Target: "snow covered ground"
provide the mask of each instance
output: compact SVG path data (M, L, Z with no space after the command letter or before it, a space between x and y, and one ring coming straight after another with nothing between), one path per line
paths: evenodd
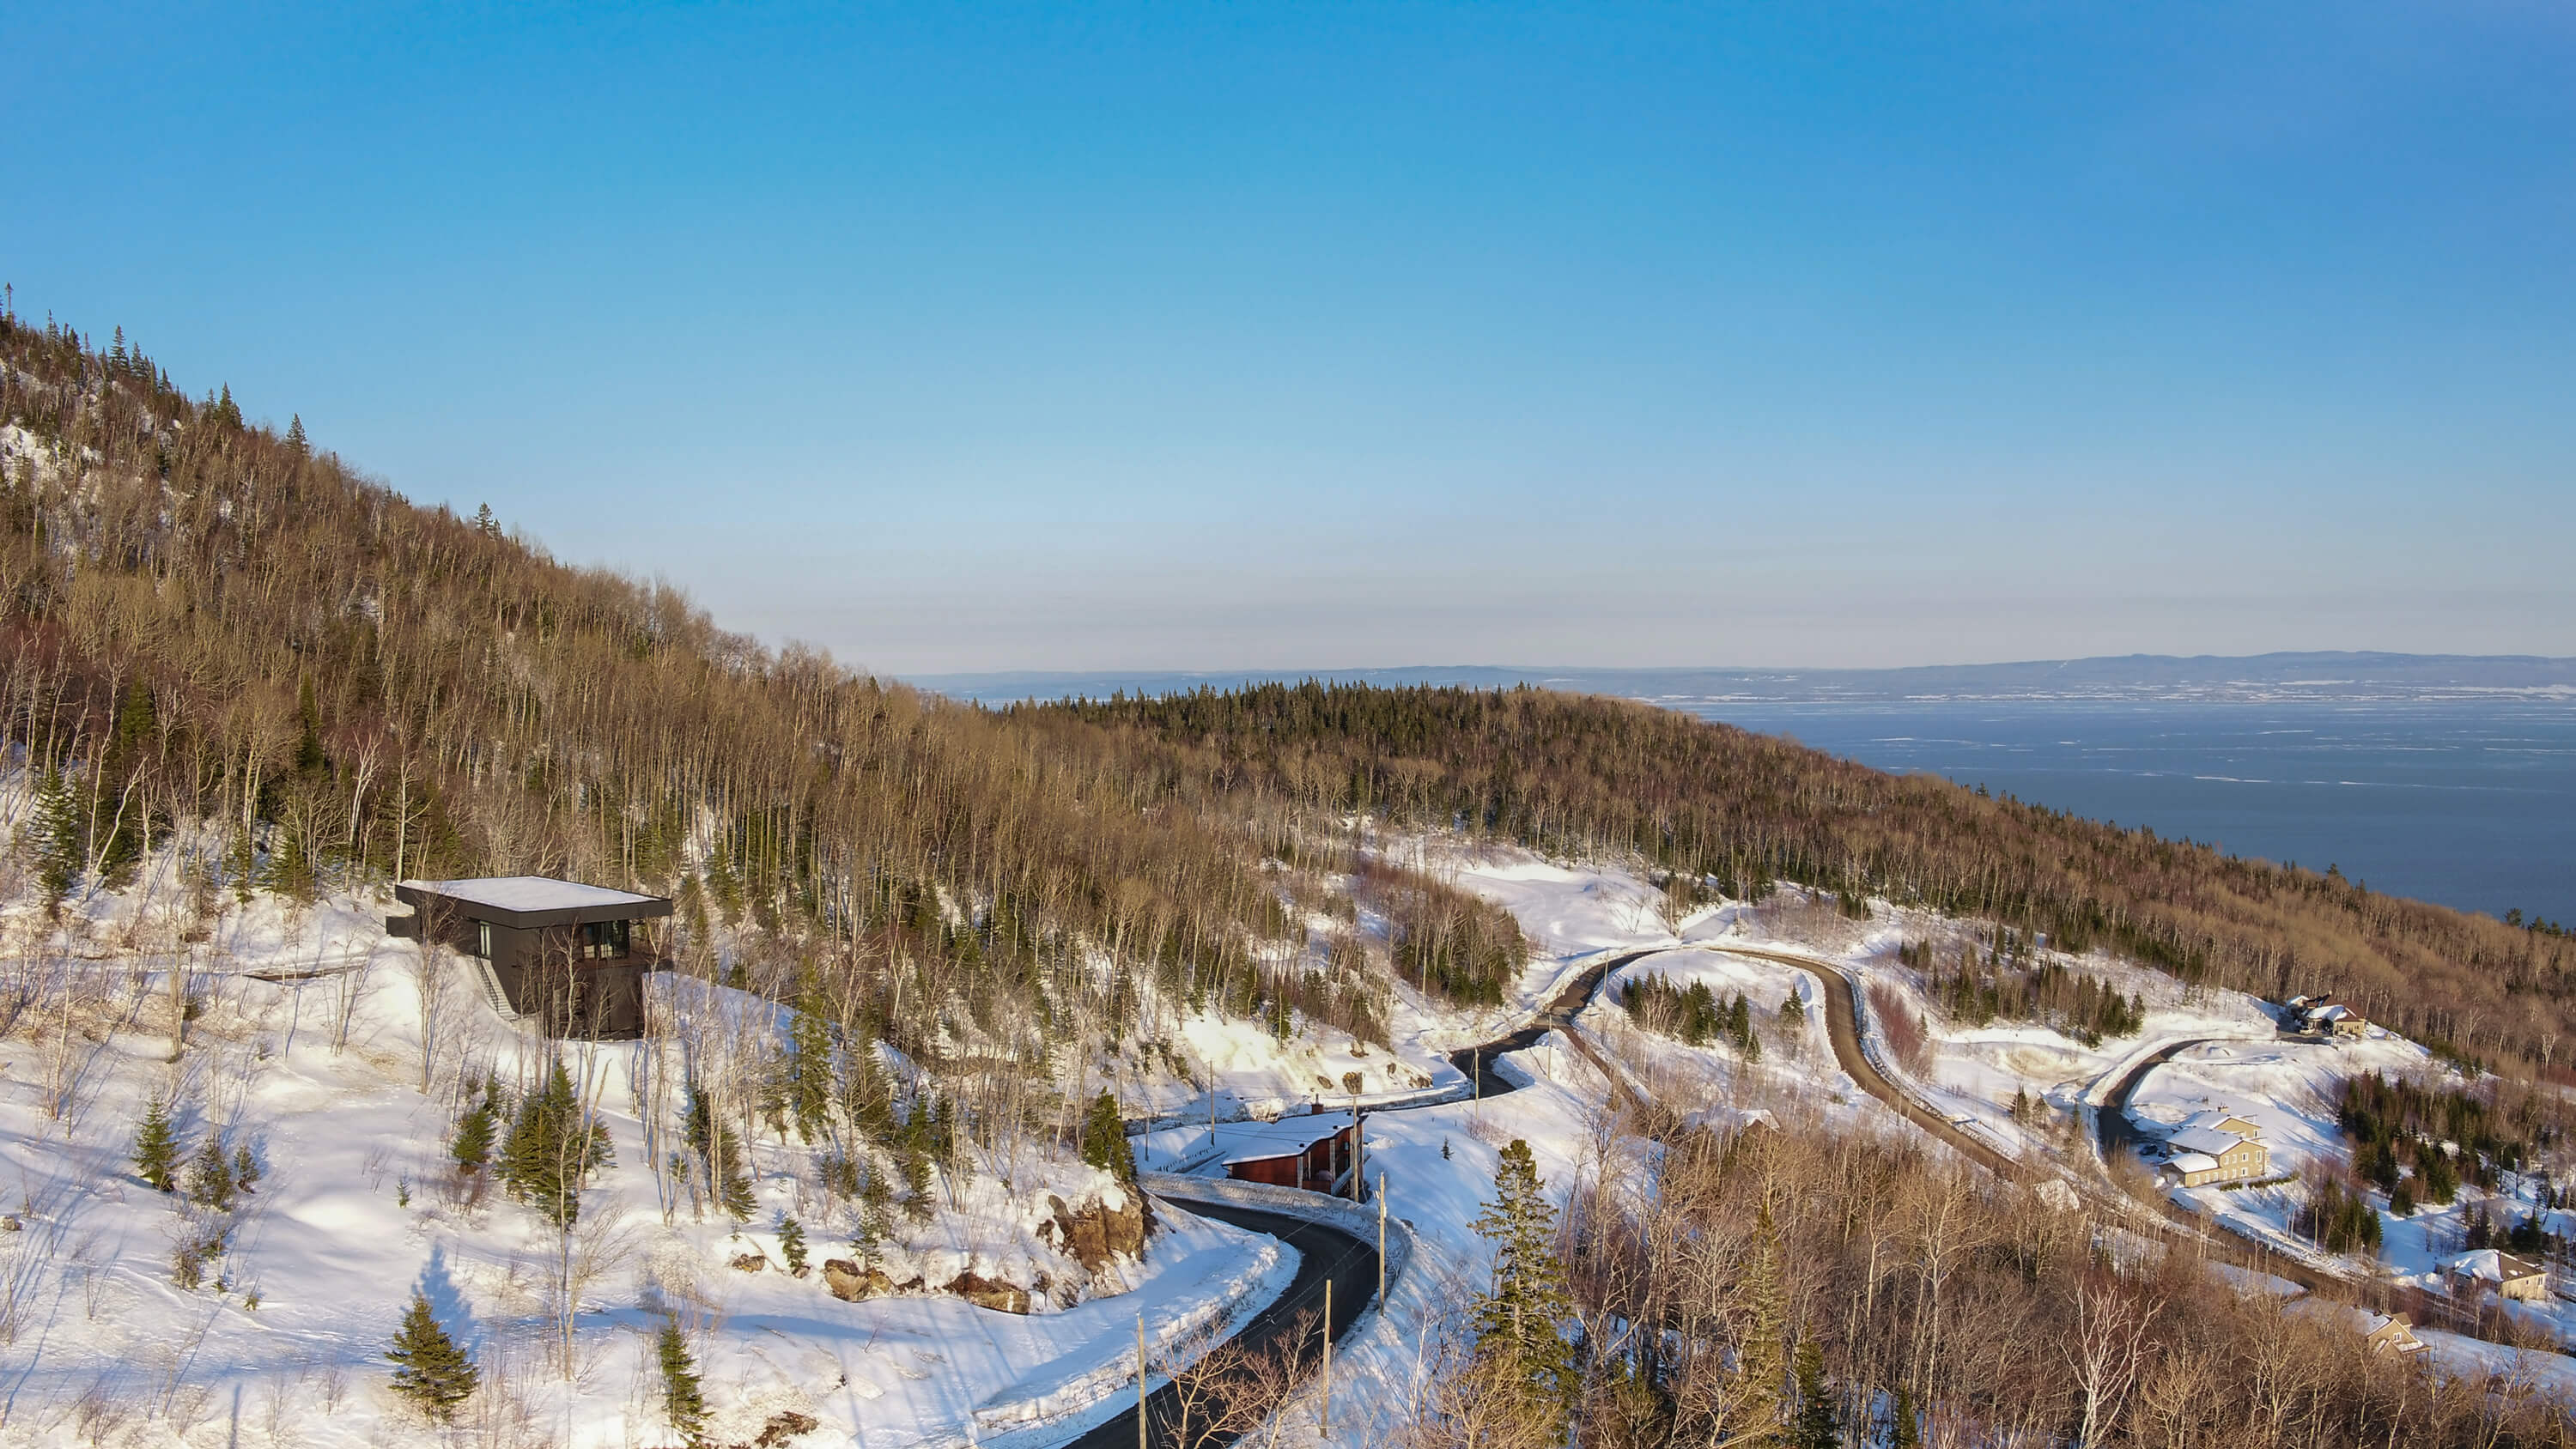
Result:
M1278 1294L1296 1256L1275 1242L1173 1209L1140 1264L1114 1266L1075 1301L1018 1318L934 1293L848 1304L785 1272L778 1214L804 1221L814 1261L849 1256L850 1209L827 1202L812 1149L765 1135L753 1148L761 1208L741 1232L649 1165L673 1148L648 1048L629 1043L574 1049L571 1070L596 1093L618 1160L586 1198L574 1250L520 1205L459 1192L441 1154L465 1074L526 1078L547 1050L497 1018L457 979L430 1016L435 1063L424 1095L419 952L383 936L373 900L293 912L264 897L226 905L205 940L187 943L103 897L88 920L47 939L23 908L8 915L12 956L90 980L68 1052L32 1045L23 1027L0 1058L0 1182L23 1231L0 1236L0 1303L16 1332L0 1362L0 1433L10 1442L425 1444L436 1439L388 1396L383 1351L414 1284L483 1362L489 1388L468 1410L484 1443L666 1444L649 1336L667 1314L687 1326L717 1408L716 1433L747 1440L788 1412L815 1420L815 1441L874 1445L1053 1444L1125 1405L1140 1312L1160 1370ZM1444 842L1385 842L1381 849L1513 910L1534 942L1531 962L1501 1008L1456 1012L1396 987L1389 1050L1304 1025L1283 1042L1263 1024L1184 1014L1156 1043L1095 1064L1093 1084L1174 1124L1134 1140L1145 1167L1191 1166L1212 1096L1221 1120L1348 1103L1344 1073L1361 1073L1371 1175L1417 1244L1395 1293L1338 1348L1334 1442L1359 1445L1414 1402L1436 1367L1425 1351L1488 1277L1487 1246L1474 1232L1503 1145L1525 1139L1557 1203L1588 1177L1632 1171L1638 1146L1603 1129L1609 1083L1558 1035L1498 1064L1527 1087L1480 1103L1442 1053L1506 1033L1605 953L1654 951L1615 973L1578 1023L1635 1086L1731 1122L1756 1111L1892 1132L1913 1130L1841 1072L1825 1036L1827 980L1790 964L1710 948L1740 946L1821 957L1921 1004L1920 981L1893 952L1945 924L1879 905L1865 922L1798 893L1674 914L1635 872ZM1931 1047L1914 1085L2015 1152L2066 1150L2077 1108L2157 1045L2221 1036L2148 1075L2138 1115L2162 1123L2218 1101L2256 1116L2282 1165L2339 1154L2330 1095L2339 1072L2422 1064L2420 1050L2392 1039L2339 1048L2273 1042L2259 1004L2091 959L2083 966L2146 998L2146 1031L2092 1046L2037 1026L1956 1027L1927 1012ZM881 1257L895 1277L1081 1275L1036 1229L1046 1195L1116 1197L1116 1186L1084 1165L1036 1151L983 1163L932 1222L905 1226ZM213 1128L252 1147L264 1173L204 1288L173 1287L170 1260L188 1214L135 1178L127 1154L146 1097L176 1099L191 1143ZM1724 1042L1695 1047L1636 1028L1616 1000L1647 975L1747 999L1763 1051L1757 1063ZM772 1005L742 994L669 978L656 987L666 1009L768 1029ZM200 967L189 1051L170 1064L169 968L184 959ZM2391 1224L2391 1262L2421 1272L2433 1253ZM2055 1104L2047 1132L2011 1118L2016 1092ZM570 1365L554 1349L567 1296L579 1310ZM2259 1217L2287 1206L2237 1192L2218 1205ZM1319 1405L1309 1392L1283 1427L1303 1437Z
M667 1444L650 1336L668 1314L690 1330L723 1443L751 1439L783 1413L811 1417L822 1441L894 1446L982 1441L1042 1413L1052 1433L1130 1385L1138 1314L1157 1357L1203 1342L1217 1322L1258 1310L1294 1275L1294 1254L1273 1241L1176 1210L1163 1214L1143 1263L1112 1264L1067 1308L1041 1297L1025 1318L933 1293L845 1304L825 1291L820 1261L850 1256L851 1208L824 1202L812 1149L767 1137L751 1148L760 1205L743 1232L647 1166L675 1146L668 1130L648 1131L655 1064L643 1043L569 1047L569 1068L595 1095L617 1159L584 1197L580 1229L568 1239L496 1191L474 1192L443 1159L462 1076L528 1080L550 1060L549 1048L495 1017L451 962L433 969L431 1090L422 1092L421 953L384 937L376 901L338 901L299 912L264 897L227 907L204 942L159 939L112 898L92 902L98 921L48 933L24 910L11 913L12 966L73 973L83 988L46 1045L18 1034L0 1067L0 1180L19 1230L0 1236L0 1308L14 1332L0 1367L0 1435L12 1444L297 1442L325 1446L440 1442L388 1392L385 1350L415 1284L481 1363L485 1385L466 1410L480 1443ZM878 1258L892 1276L1080 1279L1084 1270L1037 1233L1049 1196L1118 1199L1115 1182L1079 1162L1035 1154L982 1164L929 1223L902 1222ZM173 1285L173 1251L210 1219L136 1177L129 1153L147 1099L175 1100L182 1142L248 1147L262 1171L196 1290ZM760 1016L769 1003L673 977L655 987L671 1009ZM188 1050L171 1062L169 963L196 961ZM815 1269L791 1277L775 1224L783 1212L804 1223ZM558 1351L567 1303L576 1332L569 1358Z

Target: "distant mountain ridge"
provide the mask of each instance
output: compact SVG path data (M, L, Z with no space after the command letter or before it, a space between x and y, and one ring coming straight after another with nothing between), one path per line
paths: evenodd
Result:
M2393 701L2505 696L2576 703L2576 658L2317 651L2238 656L2141 655L1877 669L1675 668L1619 669L1466 665L1299 671L1028 671L914 675L907 682L942 694L981 702L1170 693L1252 683L1308 679L1384 686L1431 685L1491 688L1520 684L1657 701L1856 702L1969 698L2124 701L2239 700Z

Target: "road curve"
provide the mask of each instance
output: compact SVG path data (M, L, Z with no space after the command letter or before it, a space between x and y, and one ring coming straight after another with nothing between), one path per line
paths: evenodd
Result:
M2018 1180L2024 1175L2024 1167L1991 1144L1963 1130L1898 1087L1869 1060L1861 1045L1858 1015L1860 981L1831 962L1798 954L1736 946L1709 946L1711 950L1770 961L1816 972L1843 989L1826 991L1828 1037L1839 1066L1863 1089L1914 1125L2001 1176Z
M1317 1358L1316 1326L1323 1309L1326 1281L1333 1283L1331 1337L1340 1339L1368 1306L1376 1286L1378 1255L1374 1244L1328 1224L1228 1203L1193 1199L1185 1201L1188 1211L1280 1239L1300 1253L1296 1276L1279 1298L1246 1321L1230 1339L1252 1355L1276 1351L1304 1365ZM1187 1416L1178 1387L1168 1382L1147 1397L1149 1449L1220 1449L1235 1442L1242 1432L1210 1433L1207 1409ZM1139 1444L1138 1409L1131 1404L1121 1414L1071 1440L1066 1449L1134 1449Z
M1839 1064L1861 1087L1931 1134L2004 1177L2026 1178L2031 1170L1954 1126L1946 1118L1917 1102L1876 1069L1860 1049L1857 1021L1858 979L1832 962L1793 953L1728 946L1710 948L1810 970L1843 983L1843 993L1828 991L1829 1035ZM2113 1178L2104 1185L2117 1192L2116 1204L2128 1224L2163 1237L2234 1249L2258 1269L2315 1293L2331 1289L2356 1293L2384 1311L2391 1306L2385 1285L2326 1271L2264 1243L2227 1231L2222 1246L2210 1237L2212 1221L2163 1195L2134 1193ZM2129 1098L2148 1072L2188 1047L2225 1037L2171 1043L2131 1067L2096 1114L2096 1127L2107 1157L2139 1138L2125 1111ZM2440 1326L2468 1336L2496 1340L2496 1331L2475 1313L2442 1297L2422 1293L2412 1305Z
M1333 1282L1331 1336L1337 1343L1372 1302L1377 1285L1378 1255L1375 1244L1328 1224L1213 1200L1187 1199L1184 1204L1192 1212L1278 1238L1300 1252L1297 1274L1278 1300L1249 1319L1229 1340L1255 1356L1276 1351L1302 1364L1314 1361L1316 1321L1323 1311L1325 1280ZM1503 1037L1448 1054L1452 1063L1479 1083L1479 1096L1501 1096L1519 1086L1493 1068L1497 1057L1533 1046L1550 1031L1560 1031L1604 1072L1614 1093L1623 1090L1618 1079L1573 1029L1573 1021L1613 970L1668 947L1658 947L1604 959L1586 968L1547 1002L1527 1025ZM1178 1388L1169 1383L1148 1395L1145 1408L1149 1449L1220 1449L1235 1442L1240 1432L1210 1432L1206 1413L1186 1414ZM1065 1449L1129 1449L1138 1444L1138 1408L1131 1408L1069 1441Z

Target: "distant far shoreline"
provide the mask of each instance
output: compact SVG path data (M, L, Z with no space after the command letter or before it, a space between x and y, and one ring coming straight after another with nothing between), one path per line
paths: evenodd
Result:
M1705 705L1964 701L2097 702L2406 702L2502 699L2576 703L2576 658L2336 652L2300 652L2242 656L2130 656L1878 669L1698 668L1617 669L1527 666L1419 666L1371 669L1184 671L1009 671L908 675L907 682L955 698L993 704L1018 700L1170 693L1309 679L1388 686L1434 685L1494 688L1519 684L1635 698L1700 712Z

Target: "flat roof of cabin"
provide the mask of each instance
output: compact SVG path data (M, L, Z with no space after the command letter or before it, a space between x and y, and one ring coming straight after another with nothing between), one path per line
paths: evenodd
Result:
M433 881L405 880L396 887L397 897L419 908L424 896L442 898L470 908L466 915L516 927L563 925L606 920L660 917L671 914L670 899L541 876L507 876Z
M1354 1126L1354 1118L1346 1111L1284 1116L1273 1122L1256 1121L1220 1124L1216 1141L1226 1149L1222 1161L1223 1166L1293 1156Z

